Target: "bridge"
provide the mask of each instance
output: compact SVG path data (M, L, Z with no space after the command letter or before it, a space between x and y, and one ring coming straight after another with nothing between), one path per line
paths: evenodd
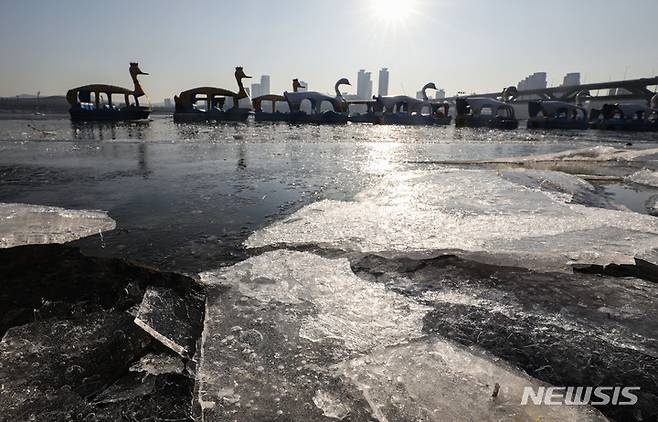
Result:
M591 97L589 100L596 101L618 102L643 100L648 102L656 94L655 90L658 85L658 76L650 78L645 78L597 83L568 86L551 87L542 89L522 90L518 90L518 96L511 102L526 102L530 100L540 99L545 100L555 100L569 102L575 102L577 94L584 91L589 93ZM501 91L496 93L474 94L469 96L496 98L501 96ZM604 95L595 95L594 91L599 92L604 89ZM610 90L615 90L615 94L610 96ZM648 88L654 86L654 92ZM447 100L453 100L457 97L452 97Z

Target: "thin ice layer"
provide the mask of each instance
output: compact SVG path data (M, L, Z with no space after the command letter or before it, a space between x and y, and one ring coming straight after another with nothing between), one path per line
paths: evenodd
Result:
M301 316L300 336L314 342L320 342L329 339L341 341L347 349L354 351L367 351L374 347L391 345L421 336L422 318L430 309L389 291L383 285L368 283L354 274L347 259L330 260L312 254L280 250L268 253L237 264L230 268L201 274L202 281L211 285L231 285L244 296L265 303L275 302L290 305L312 304L316 312Z
M544 190L543 184L528 185L525 171L513 178L513 170L507 170L503 176L492 170L444 170L405 172L385 177L380 184L357 195L354 202L324 200L305 207L284 220L258 231L247 240L246 245L251 248L279 245L314 245L341 250L411 256L446 252L463 254L477 259L546 270L563 270L574 264L633 264L636 256L655 264L658 245L658 221L652 217L631 212L589 207L569 202L572 196L565 194L566 183L561 183L561 193L552 189Z
M439 339L433 339L376 351L369 355L357 358L340 365L340 370L364 392L379 421L396 421L400 420L436 422L447 421L533 421L537 420L556 421L607 421L604 417L589 407L571 406L521 405L524 387L531 387L536 391L542 385L536 380L509 366L488 356ZM497 396L492 398L496 383L499 385Z
M422 320L430 308L416 304L411 298L355 276L346 259L329 259L305 252L278 250L254 257L232 267L200 274L209 291L197 383L199 411L201 421L253 420L320 421L349 420L353 421L442 420L508 420L513 415L539 417L543 420L605 421L591 408L520 406L522 386L539 386L538 381L488 356L441 340L421 337ZM491 399L495 382L501 385L498 399Z
M509 158L503 158L492 160L493 162L524 161L530 162L535 161L597 161L601 162L606 161L632 161L640 158L647 157L658 154L658 148L640 149L623 149L606 146L597 146L573 150L568 150L555 153L543 154L530 156Z
M654 187L658 187L658 171L654 171L647 169L643 169L627 177L626 180L639 184Z
M113 230L116 226L115 221L108 216L105 211L81 210L70 210L57 207L24 204L6 203L0 203L0 248L6 248L23 245L32 244L64 243L106 231Z

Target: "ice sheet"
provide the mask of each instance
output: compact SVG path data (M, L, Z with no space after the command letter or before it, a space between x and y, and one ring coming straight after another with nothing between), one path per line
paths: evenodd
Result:
M430 308L419 305L405 295L388 290L383 285L356 278L346 258L329 259L305 252L277 250L251 258L232 267L200 274L209 290L197 385L201 421L248 420L327 421L347 419L354 421L389 421L408 420L441 421L481 420L485 421L538 420L601 421L605 419L589 408L520 406L522 386L539 386L539 382L488 355L421 334L422 320ZM494 383L501 385L499 398L491 399Z
M247 260L227 269L201 274L202 282L212 285L229 285L238 289L243 296L265 303L280 303L292 305L312 304L315 310L314 314L302 316L299 335L313 343L329 339L341 341L347 349L355 351L367 351L376 346L382 347L399 343L421 336L422 318L430 309L393 292L387 291L383 285L369 283L354 275L347 259L330 260L312 254L280 250Z
M639 184L654 187L658 187L658 171L653 171L648 169L644 169L635 173L634 173L626 178L626 180Z
M65 243L84 237L98 234L106 231L113 230L116 226L115 222L104 211L82 210L70 210L56 207L36 205L8 203L0 203L0 249L30 244Z
M655 264L658 245L658 221L653 217L630 212L590 207L570 202L574 194L588 190L586 182L575 182L574 177L553 172L531 173L524 171L506 170L504 174L491 170L443 170L404 172L384 177L380 184L358 194L353 202L325 200L307 206L285 219L254 233L246 242L246 247L253 248L281 245L295 246L312 245L339 250L413 256L425 254L459 253L477 259L541 270L567 270L574 264L633 264L636 256ZM538 173L560 189L550 188L544 183L536 183Z
M526 161L611 161L615 160L624 161L632 161L643 157L647 157L658 154L658 148L640 149L624 149L607 146L597 146L593 147L574 150L569 150L553 153L529 156L508 158L503 158L492 160L493 162Z
M369 403L380 421L494 421L533 421L537 420L554 421L607 421L605 417L588 407L521 405L524 387L536 388L542 384L523 373L487 355L438 339L433 339L376 351L369 355L346 362L340 367L344 374L355 382L368 398ZM496 383L500 386L496 398L491 397Z

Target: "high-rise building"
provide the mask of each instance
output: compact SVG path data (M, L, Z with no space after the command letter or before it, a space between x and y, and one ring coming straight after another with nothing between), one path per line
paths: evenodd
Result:
M388 95L389 85L389 72L388 68L383 68L379 71L378 88L378 95L381 96L386 96Z
M417 91L416 95L416 99L423 100L423 91L421 90L422 91Z
M579 72L575 72L571 73L567 73L564 78L563 81L562 86L576 86L581 84L580 80L581 76Z
M536 72L518 83L517 88L519 90L524 90L545 89L547 86L547 76L546 72Z
M260 79L260 83L251 84L251 94L252 98L255 98L261 96L270 94L270 75L262 75Z
M251 92L253 96L253 98L259 97L259 96L263 95L261 88L261 84L259 83L254 83L256 84L251 84Z
M260 95L266 95L270 94L270 76L268 75L262 75L261 78L259 86L260 90Z
M444 89L438 89L436 92L436 94L435 99L440 100L444 100L446 97L446 93Z
M357 83L357 96L361 99L370 99L372 96L372 87L371 72L366 72L365 70L361 69L358 74Z
M164 107L167 108L172 108L172 102L171 98L165 98L164 101Z

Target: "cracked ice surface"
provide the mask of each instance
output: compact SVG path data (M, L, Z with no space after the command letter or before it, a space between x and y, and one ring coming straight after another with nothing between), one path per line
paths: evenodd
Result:
M313 245L338 250L387 254L393 256L422 256L445 253L459 253L477 260L542 270L567 270L572 264L634 264L634 258L641 258L654 264L658 262L658 220L652 217L631 212L590 207L570 202L574 195L587 191L587 183L574 182L575 177L549 171L537 172L508 170L501 174L493 170L468 170L442 169L430 171L403 172L385 177L379 185L359 193L353 202L325 200L307 206L285 219L254 233L246 242L247 247L254 248L278 245L301 246ZM549 183L536 183L541 178Z
M503 158L492 160L492 162L504 162L513 161L517 162L548 161L596 161L600 162L607 161L632 161L643 157L647 157L658 154L658 148L642 149L623 149L606 146L594 146L596 147L585 148L574 150L569 150L553 153L511 158Z
M199 410L203 421L255 420L318 421L342 420L371 421L423 420L427 421L510 420L510 416L530 421L542 416L546 420L594 421L606 420L589 408L519 406L523 386L540 386L538 381L487 355L422 335L423 318L430 309L401 294L355 276L346 258L328 259L306 252L277 250L254 257L228 268L200 274L209 290L197 382ZM499 398L490 399L496 381L501 385Z
M509 421L513 420L526 421L605 421L608 420L591 408L563 406L528 406L520 405L524 387L541 385L536 380L504 363L485 354L439 339L433 339L376 351L371 354L348 361L340 366L342 372L364 392L379 421ZM496 382L501 386L496 399L491 396Z
M23 204L0 203L0 248L6 248L30 244L65 243L84 237L98 234L104 231L113 230L116 226L115 222L104 211L82 210L70 210L57 207Z
M431 308L419 305L398 294L386 290L384 286L370 283L356 276L352 271L348 259L330 260L312 254L282 251L275 251L250 259L227 269L200 274L202 281L212 285L230 285L238 289L243 296L265 303L275 302L293 305L312 304L316 311L314 315L301 317L300 336L313 342L320 342L325 339L339 339L347 349L355 351L367 351L376 346L387 346L421 336L422 318Z
M652 171L648 169L644 169L635 173L634 173L626 178L626 180L639 184L654 187L658 187L658 171Z

